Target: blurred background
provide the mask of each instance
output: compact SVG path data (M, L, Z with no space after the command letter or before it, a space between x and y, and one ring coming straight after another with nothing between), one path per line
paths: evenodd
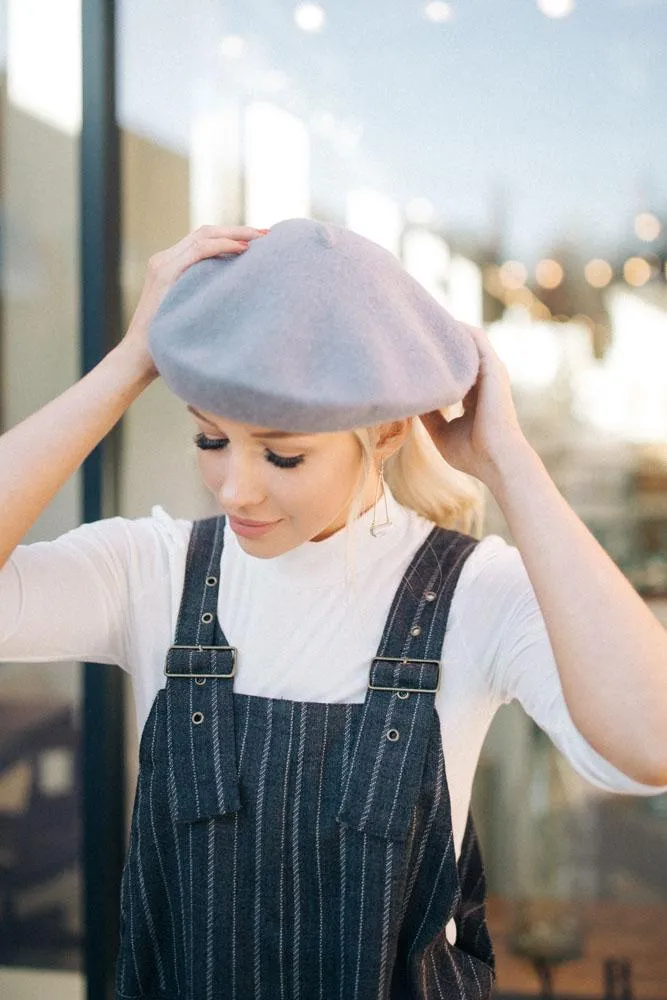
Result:
M667 81L667 1L658 0L484 0L300 3L283 0L0 0L0 426L5 431L68 387L121 335L137 302L148 258L203 223L269 226L298 215L344 224L388 248L456 318L485 327L509 371L521 424L561 491L661 620L667 623L667 140L664 105ZM550 983L557 993L593 997L631 973L636 998L667 999L667 796L632 797L607 793L582 779L514 702L497 713L480 759L472 800L487 867L490 929L497 950L499 994L547 995L549 958L559 963ZM0 996L82 998L108 960L85 935L85 898L105 864L104 854L91 855L90 804L84 805L82 723L91 683L88 666L0 664ZM193 518L215 513L196 473L185 412L158 379L135 403L105 444L104 468L86 466L57 496L25 541L51 538L94 516L145 517L158 502L173 516ZM137 769L132 693L125 677L108 683L108 715L124 738L108 765L127 790L116 825L126 837ZM513 540L491 496L485 530ZM93 791L104 806L105 781Z

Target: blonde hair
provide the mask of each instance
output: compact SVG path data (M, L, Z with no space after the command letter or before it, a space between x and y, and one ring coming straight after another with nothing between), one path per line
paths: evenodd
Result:
M419 417L409 417L406 436L396 451L384 460L384 477L397 503L416 512L420 516L443 528L460 531L478 539L482 537L485 505L484 487L480 481L452 467L441 455ZM347 537L347 579L356 595L354 583L354 555L350 528L362 513L364 486L371 471L376 465L375 451L383 424L370 427L355 428L352 432L359 443L361 462L345 525ZM446 417L452 416L458 404L439 410ZM381 497L377 505L379 522L384 517ZM353 606L356 614L362 602L355 600Z
M480 539L483 530L484 508L484 493L480 482L454 468L443 458L421 421L416 417L409 417L407 435L397 450L384 461L384 476L397 502L441 527L458 530ZM355 428L353 432L361 447L362 464L347 521L348 527L361 513L363 486L374 463L374 452L380 425L369 428ZM447 416L447 410L443 408L442 413Z

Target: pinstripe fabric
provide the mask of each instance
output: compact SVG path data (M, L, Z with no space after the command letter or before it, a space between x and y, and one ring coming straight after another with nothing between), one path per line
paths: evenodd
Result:
M215 615L224 518L210 518L194 523L174 645L196 647L168 651L166 687L157 693L139 743L139 772L128 853L121 882L121 939L116 970L116 994L119 1000L262 1000L401 1000L405 998L483 1000L490 998L496 963L486 924L484 868L472 816L469 812L460 859L456 862L445 763L434 691L451 599L462 568L476 541L467 535L435 528L414 556L396 592L370 673L364 704L313 703L236 694L230 676L233 650L207 650L205 646L229 646ZM452 918L458 928L456 945L449 944L444 929Z

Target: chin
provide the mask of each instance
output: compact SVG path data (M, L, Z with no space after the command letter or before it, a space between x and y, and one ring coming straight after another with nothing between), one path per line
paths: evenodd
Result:
M250 556L260 559L270 559L279 556L293 548L300 543L296 543L291 545L274 541L270 543L266 540L260 537L255 539L243 536L237 535L236 540L243 550Z

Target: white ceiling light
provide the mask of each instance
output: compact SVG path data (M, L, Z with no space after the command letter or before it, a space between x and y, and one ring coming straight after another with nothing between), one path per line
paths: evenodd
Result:
M546 16L553 19L563 18L568 16L574 11L574 0L537 0L537 5L540 11Z
M294 11L294 19L296 24L301 30L312 33L321 31L324 25L325 19L325 13L322 7L317 4L311 3L302 3L297 6Z
M455 12L451 4L437 0L431 0L431 2L427 3L424 9L424 16L428 20L441 23L451 21L454 17Z

